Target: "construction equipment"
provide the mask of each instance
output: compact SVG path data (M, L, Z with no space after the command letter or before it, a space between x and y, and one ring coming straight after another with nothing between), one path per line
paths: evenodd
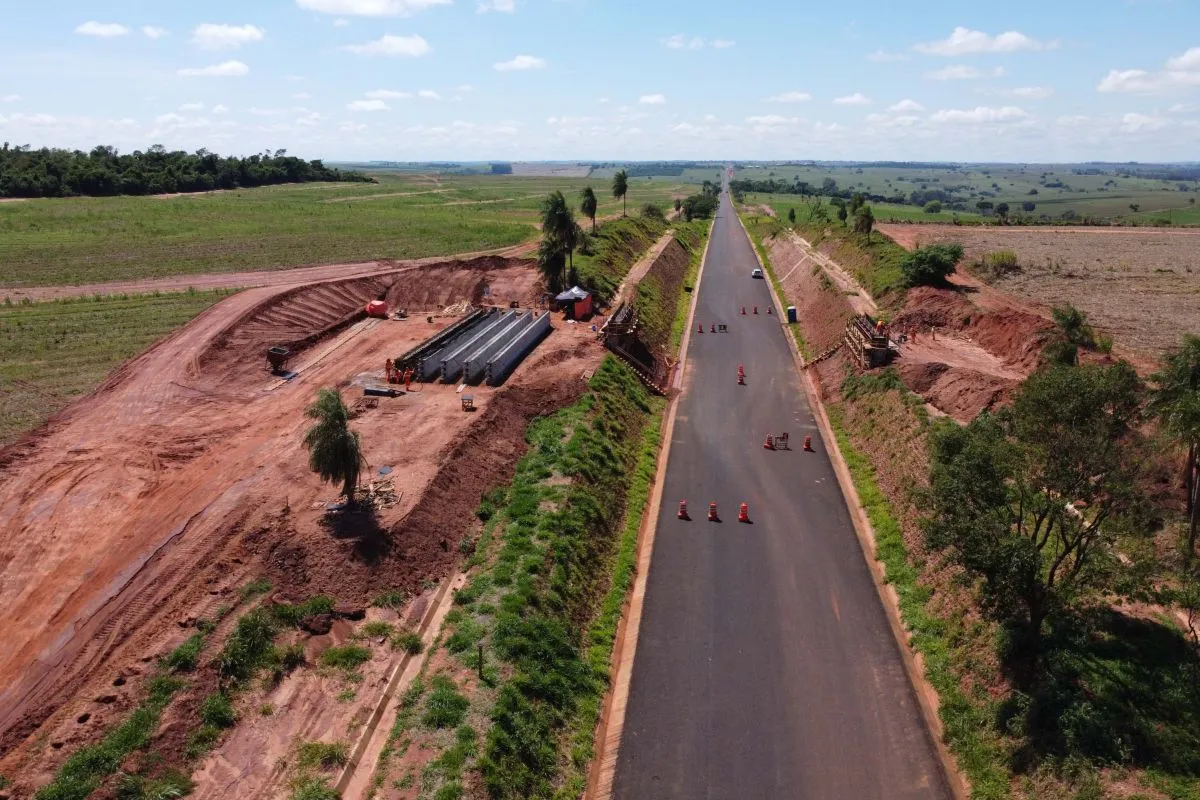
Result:
M372 385L364 387L363 392L364 396L377 397L396 397L401 394L400 390L389 387Z
M891 361L892 353L887 332L881 321L872 320L868 315L857 315L847 322L844 340L846 351L862 370L885 366Z
M284 372L284 367L290 355L290 349L280 346L274 346L267 349L267 358L272 371L276 373Z

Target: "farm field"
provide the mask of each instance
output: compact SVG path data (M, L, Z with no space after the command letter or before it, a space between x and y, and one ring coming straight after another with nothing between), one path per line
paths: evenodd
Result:
M935 214L925 213L920 207L885 203L870 203L877 222L892 221L950 222L957 218L964 221L978 221L983 219L978 213L958 212L944 210ZM814 198L800 195L782 194L749 193L744 196L749 205L767 205L775 211L777 216L786 217L789 209L795 208L799 218L803 219L805 204L812 202Z
M611 196L608 181L553 177L445 176L383 173L378 184L305 184L169 197L66 198L5 203L0 209L0 288L90 283L191 274L286 268L313 264L424 257L503 248L536 238L537 205L551 190L560 189L576 207L580 189L592 185L600 201L598 216L621 214L621 204ZM692 187L657 179L631 181L626 205L632 214L649 201L668 209L676 195L689 194Z
M75 300L0 306L0 448L94 388L112 370L222 298L229 292L212 291Z
M1021 272L995 281L994 286L1028 301L1046 306L1070 303L1085 312L1095 326L1121 344L1152 356L1178 345L1182 334L1200 330L1200 267L1194 261L1200 242L1200 231L1133 228L1082 228L1048 229L1021 227L894 226L884 224L876 228L908 248L939 242L959 241L965 248L965 263L969 270L986 254L1000 250L1015 251Z
M825 180L834 180L839 188L891 196L899 192L909 197L915 191L954 191L974 216L976 202L1009 203L1013 213L1021 212L1024 203L1034 202L1033 215L1055 218L1092 217L1129 222L1147 222L1161 218L1174 225L1200 223L1193 201L1200 188L1195 181L1168 181L1121 173L1114 166L1096 167L1081 165L915 165L906 167L869 164L772 165L751 165L736 170L735 180L803 181L819 188ZM928 220L916 205L888 206L892 217L902 220L906 208L914 220ZM696 170L684 170L684 177L689 179ZM1173 214L1158 213L1174 209Z

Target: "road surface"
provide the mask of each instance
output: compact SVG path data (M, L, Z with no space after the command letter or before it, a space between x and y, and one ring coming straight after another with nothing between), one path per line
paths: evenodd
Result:
M817 800L946 799L950 795L832 468L804 394L778 317L764 315L771 302L766 283L749 277L757 264L750 244L723 195L704 270L695 316L706 332L691 334L685 388L678 410L612 795L620 800L802 798ZM772 453L761 446L767 432L789 431L794 451ZM676 520L677 502L686 498L693 521ZM722 523L705 520L708 502L717 501ZM748 502L752 524L737 523L737 506ZM803 435L812 435L817 453L800 451ZM747 386L736 385L738 363L745 364ZM712 323L729 325L729 333L709 333Z

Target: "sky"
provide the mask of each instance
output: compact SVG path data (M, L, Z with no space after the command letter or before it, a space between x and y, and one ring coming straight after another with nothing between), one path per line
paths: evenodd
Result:
M0 22L0 139L19 144L87 149L105 143L125 152L154 145L241 155L270 149L325 160L748 160L793 159L1063 162L1067 161L1200 161L1200 0L1013 0L1003 3L765 0L735 3L700 0L220 0L190 3L138 0L59 0L23 6Z

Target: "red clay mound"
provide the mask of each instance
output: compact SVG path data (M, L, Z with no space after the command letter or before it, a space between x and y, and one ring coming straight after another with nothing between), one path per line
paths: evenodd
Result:
M990 410L1007 401L1016 381L964 367L953 367L940 363L901 363L896 366L901 378L909 388L939 410L958 421L966 423L985 410Z

